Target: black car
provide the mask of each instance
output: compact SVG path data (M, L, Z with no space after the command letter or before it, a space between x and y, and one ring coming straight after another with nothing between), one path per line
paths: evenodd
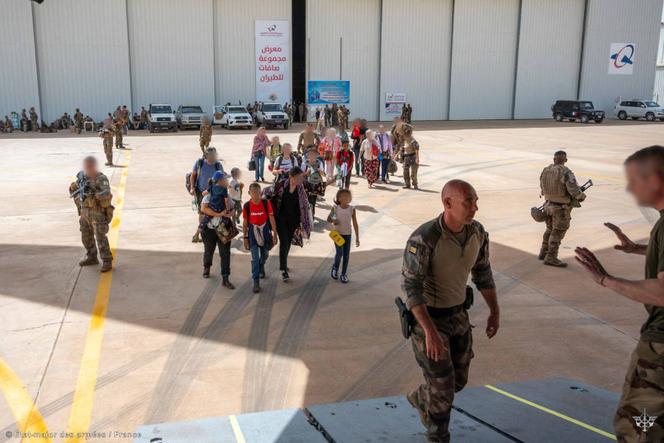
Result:
M578 120L582 123L586 123L591 120L601 124L605 117L605 112L600 110L595 110L592 102L588 101L562 100L558 100L551 108L553 118L557 121L562 121L566 119L570 121L574 121Z

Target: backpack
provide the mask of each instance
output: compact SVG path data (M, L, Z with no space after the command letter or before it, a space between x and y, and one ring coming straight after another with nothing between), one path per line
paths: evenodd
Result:
M192 171L190 171L186 173L185 178L185 186L188 193L191 193L192 189L191 190L191 185L190 178L191 180ZM204 158L200 158L197 162L196 166L196 170L199 171L202 167L205 160ZM215 169L216 171L223 170L221 163L221 162L217 161L215 164Z
M291 157L292 167L299 167L301 163L301 160L296 155L292 154L291 153ZM275 161L274 166L275 169L279 169L281 165L281 162L283 158L283 155L279 155Z

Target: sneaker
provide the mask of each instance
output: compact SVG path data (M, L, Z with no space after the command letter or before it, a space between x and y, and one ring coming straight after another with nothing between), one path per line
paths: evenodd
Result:
M253 289L253 293L258 293L262 290L261 289L260 285L259 280L254 280Z
M223 280L222 285L227 288L232 290L235 289L235 286L230 282L228 277L223 277Z
M99 264L97 257L88 256L79 262L79 266L83 267L84 266L90 266Z
M339 278L340 282L345 284L349 282L349 280L346 274L341 274Z
M202 273L203 278L209 278L210 274L210 267L204 267L203 274Z
M331 273L331 278L337 280L339 276L338 275L338 270L336 268L332 268Z
M282 280L285 282L289 280L290 278L288 271L283 271L282 274Z

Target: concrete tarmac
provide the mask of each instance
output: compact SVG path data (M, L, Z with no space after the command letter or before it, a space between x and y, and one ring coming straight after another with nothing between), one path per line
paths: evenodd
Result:
M138 131L125 135L126 150L113 150L118 167L104 167L121 209L114 222L117 245L115 268L109 279L101 279L97 267L78 268L83 253L75 208L67 192L84 156L93 154L104 164L101 139L93 134L9 134L0 136L0 222L0 386L6 402L0 409L0 441L18 441L16 420L39 416L56 441L77 441L60 432L98 432L87 441L130 441L129 434L141 425L404 394L422 381L408 342L402 339L393 300L400 292L401 256L407 236L418 226L441 212L439 189L451 177L469 180L480 196L478 217L490 234L492 259L501 307L501 330L492 341L483 334L488 310L479 295L471 312L475 345L469 385L476 386L537 378L565 377L619 392L628 360L646 315L644 308L594 284L572 258L574 246L583 245L597 252L608 271L629 278L642 278L644 259L612 250L616 240L602 222L613 221L635 240L645 241L657 214L637 207L624 189L622 160L636 149L664 141L664 123L610 121L587 125L538 121L416 122L416 135L421 147L420 191L402 189L401 167L391 183L368 189L364 178L353 178L351 186L360 224L361 247L352 249L348 286L329 278L333 249L325 221L336 189L332 186L317 207L315 233L303 248L293 248L291 281L283 284L278 273L277 250L273 250L261 295L251 294L250 257L238 240L233 241L231 279L238 289L231 291L222 287L216 256L211 279L202 279L202 245L190 243L197 223L183 179L200 154L197 131L157 134ZM536 259L544 226L530 219L529 208L540 204L538 177L557 149L566 149L570 166L581 183L591 177L595 183L581 209L574 210L571 228L563 242L561 258L571 264L566 270L547 267ZM214 129L212 141L227 168L241 167L246 186L254 176L246 170L254 131ZM290 130L269 130L268 135L296 144L300 125Z

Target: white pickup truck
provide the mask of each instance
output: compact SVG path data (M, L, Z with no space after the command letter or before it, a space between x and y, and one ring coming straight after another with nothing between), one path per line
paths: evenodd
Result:
M150 104L148 112L148 130L152 133L159 129L168 129L173 131L177 131L177 124L174 112L172 106L168 104Z
M215 106L214 109L215 113L214 118L214 123L229 129L238 128L246 128L251 129L253 126L253 119L244 106L238 105L228 105L224 106Z
M290 123L287 115L283 110L282 105L277 103L261 103L256 113L256 118L258 125L268 128L274 128L278 126L283 126L284 129L288 129Z

